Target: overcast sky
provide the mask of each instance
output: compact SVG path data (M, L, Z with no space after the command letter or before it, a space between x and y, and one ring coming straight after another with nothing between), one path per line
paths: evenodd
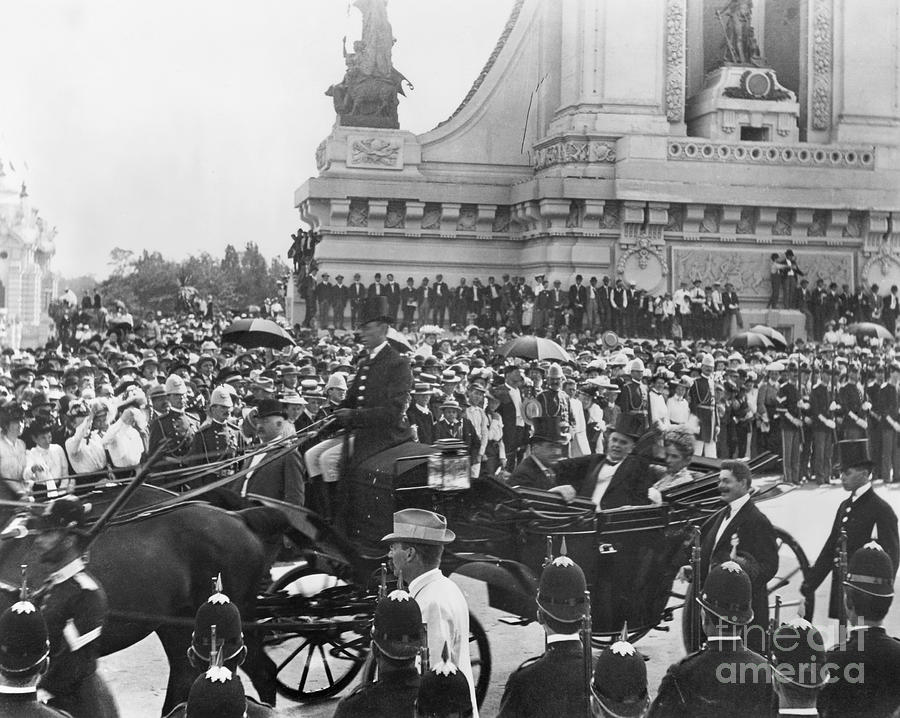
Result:
M293 206L293 191L315 172L314 149L330 132L334 119L333 106L323 90L343 77L342 37L359 32L358 12L349 13L347 0L262 0L258 2L203 0L1 0L0 85L0 157L10 156L19 168L27 160L29 196L50 225L57 225L55 269L65 276L108 274L108 254L113 247L158 249L171 258L205 250L220 255L225 245L256 241L266 255L284 254L300 219ZM513 0L390 0L388 8L395 36L394 64L417 88L399 103L401 128L425 132L452 113L483 66L509 14Z

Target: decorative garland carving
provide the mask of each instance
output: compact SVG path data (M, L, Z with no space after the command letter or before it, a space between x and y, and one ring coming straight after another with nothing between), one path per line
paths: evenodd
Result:
M813 70L812 93L812 125L814 130L827 130L831 123L833 56L833 29L832 0L815 0L813 27Z
M669 270L668 265L663 252L658 247L653 244L653 239L649 236L643 236L638 238L635 244L623 252L616 265L616 270L618 274L624 274L628 259L633 255L637 255L639 268L643 270L647 268L652 257L656 258L660 264L662 276L666 276Z
M323 140L317 147L315 155L317 169L321 171L327 168L326 151L326 141Z
M671 123L679 123L683 121L685 97L685 13L684 0L668 0L666 12L666 112L667 120Z
M574 163L600 163L611 164L616 161L616 146L614 141L578 140L560 138L550 144L536 149L533 154L532 161L535 170L540 170L555 165Z

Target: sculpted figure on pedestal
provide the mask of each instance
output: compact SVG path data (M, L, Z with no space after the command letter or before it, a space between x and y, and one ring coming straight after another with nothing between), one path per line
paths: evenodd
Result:
M716 16L722 25L725 36L725 47L724 58L725 62L743 65L761 66L763 62L752 24L752 15L753 5L752 0L731 0L725 8L716 10Z
M354 0L354 4L362 13L362 30L361 39L353 43L353 52L348 54L344 37L345 76L340 82L328 88L325 94L333 98L334 107L342 126L399 128L397 113L398 95L405 95L403 83L412 91L413 85L392 65L391 52L394 40L390 23L387 17L386 0Z

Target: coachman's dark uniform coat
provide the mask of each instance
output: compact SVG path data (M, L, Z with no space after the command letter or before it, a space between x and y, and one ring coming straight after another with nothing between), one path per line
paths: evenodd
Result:
M339 702L333 718L414 718L416 713L415 706L419 691L420 679L415 667L386 674L374 683L360 687Z
M502 699L498 718L556 718L562 716L569 718L582 718L586 716L584 661L581 641L569 640L550 644L545 654L536 660L522 665L508 679Z
M872 627L862 630L854 630L849 634L845 647L837 646L828 653L827 660L834 668L831 674L839 679L825 686L818 696L817 705L822 718L854 718L859 715L868 718L890 718L900 706L900 641L887 635L883 627Z
M896 514L887 502L875 493L874 488L869 487L854 503L850 496L839 505L831 531L817 559L812 567L807 581L810 589L815 590L833 569L841 527L847 532L847 553L848 557L873 539L873 532L877 533L877 541L891 559L896 574L900 552L900 541ZM840 595L832 577L829 607L829 617L834 618L838 617Z
M648 718L766 718L777 714L777 701L772 688L767 660L746 647L738 640L709 643L704 649L691 654L669 668L660 685L657 695L648 714ZM734 680L723 680L721 676L733 676ZM720 672L720 665L728 666Z
M716 535L727 514L724 510L708 520L701 529L701 563L700 574L701 586L712 567L729 560L732 547L732 536L738 537L737 561L750 577L752 589L751 605L754 615L751 625L754 629L748 632L750 648L763 650L762 639L768 628L768 600L767 583L777 572L779 561L775 532L769 520L752 502L748 502L742 506L714 545Z

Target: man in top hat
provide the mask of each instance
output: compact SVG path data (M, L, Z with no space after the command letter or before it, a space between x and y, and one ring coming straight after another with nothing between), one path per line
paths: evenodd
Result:
M577 496L591 499L599 510L631 505L643 505L649 503L647 492L652 482L652 476L645 458L631 454L638 436L629 432L627 424L620 419L608 437L605 454L594 454L562 461L558 464L557 477L558 490L567 501Z
M531 453L517 465L509 479L508 484L514 487L518 486L562 493L562 488L557 486L557 466L566 456L566 448L569 442L568 429L558 418L541 416L533 419L534 433L530 439Z
M691 578L702 582L714 566L733 558L747 574L752 586L753 619L744 635L749 648L762 652L768 627L768 582L776 573L778 566L778 552L774 530L769 520L750 500L751 472L743 461L727 460L722 462L719 474L719 494L726 506L702 526L700 568L700 576Z
M587 587L584 571L566 554L564 544L560 550L561 554L550 561L543 569L536 598L538 622L543 626L546 637L546 652L540 658L527 661L509 676L503 695L498 718L554 718L558 716L586 716L587 688L585 677L585 656L580 631L585 613L588 609L586 594Z
M276 714L272 707L253 698L245 695L243 685L237 671L247 657L247 650L244 644L241 615L239 610L222 591L221 576L216 580L214 590L206 602L201 605L195 615L191 644L187 651L189 662L194 669L204 671L215 663L232 674L227 680L236 682L227 697L219 706L226 709L239 705L242 712L237 714L249 718L267 718ZM201 710L211 709L214 704L211 696L199 694L192 688L188 701L175 707L165 718L181 718L198 715ZM222 713L202 713L217 718L224 718ZM205 677L202 672L198 682ZM216 640L213 646L213 634Z
M409 593L419 604L426 627L430 666L440 662L444 641L449 647L451 660L463 672L470 684L473 714L477 718L478 714L469 649L469 611L464 595L456 584L441 573L440 566L444 548L455 540L455 533L448 529L445 517L424 509L404 509L393 514L393 531L381 540L389 545L388 553L394 574L407 586Z
M185 413L185 403L188 390L184 380L176 374L172 374L165 381L165 393L168 400L168 408L165 413L156 417L150 424L150 434L148 451L151 456L163 442L168 439L169 443L164 452L164 457L170 463L180 465L185 457L190 453L193 437L199 427L199 423L192 415Z
M378 679L374 682L362 684L338 703L334 718L365 718L377 716L413 716L420 687L420 678L416 665L416 659L425 644L425 633L423 629L423 618L419 605L407 591L397 589L380 599L375 610L372 632L372 652L377 665Z
M648 691L646 663L645 659L627 639L624 628L620 639L604 650L595 663L591 685L591 696L592 714L597 718L639 718L647 713L650 703Z
M281 403L276 399L265 399L258 405L255 421L255 428L262 445L249 461L248 472L240 481L238 488L240 495L246 498L250 493L272 498L299 506L304 506L305 488L303 470L299 452L281 443L286 414Z
M773 685L779 701L779 716L819 716L816 705L819 692L830 681L823 635L811 624L803 618L795 618L774 630L771 643L771 658Z
M900 705L900 683L896 678L900 673L900 642L885 633L883 622L892 603L894 594L893 586L896 565L877 542L871 541L851 554L844 589L844 599L851 631L848 636L828 652L827 660L832 671L832 681L822 689L817 705L822 715L831 718L858 716L885 718L895 715Z
M0 715L16 718L27 718L58 717L69 715L49 707L38 700L37 689L38 680L47 671L49 664L49 645L47 627L42 614L33 603L22 598L0 615Z
M228 421L234 406L231 393L225 388L220 386L212 390L207 411L207 419L198 429L193 437L189 455L196 464L205 464L234 458L240 451L240 435L239 428ZM233 473L234 467L220 470L218 475L223 476L227 473Z
M890 558L892 565L896 567L900 558L900 540L896 515L888 503L874 491L871 480L872 461L869 457L866 440L838 441L842 488L851 494L838 507L831 531L801 590L805 595L812 594L832 571L837 553L841 530L846 532L847 555L851 556L871 540L876 539ZM839 614L840 588L833 576L831 587L828 617L837 618Z
M735 562L730 560L714 567L706 578L701 594L697 599L701 609L703 630L707 637L705 646L669 668L661 683L648 715L652 718L676 717L693 718L721 718L765 718L771 715L774 698L768 664L765 658L744 646L741 631L753 618L750 576Z
M50 667L38 686L52 696L48 704L72 714L74 718L113 718L118 716L115 702L105 683L96 672L98 658L100 654L100 638L107 615L107 600L103 588L86 570L81 556L83 551L82 540L86 513L85 506L75 496L66 496L52 501L42 514L31 519L30 528L39 532L35 539L35 546L41 556L41 562L49 573L40 607L47 625L50 648Z

